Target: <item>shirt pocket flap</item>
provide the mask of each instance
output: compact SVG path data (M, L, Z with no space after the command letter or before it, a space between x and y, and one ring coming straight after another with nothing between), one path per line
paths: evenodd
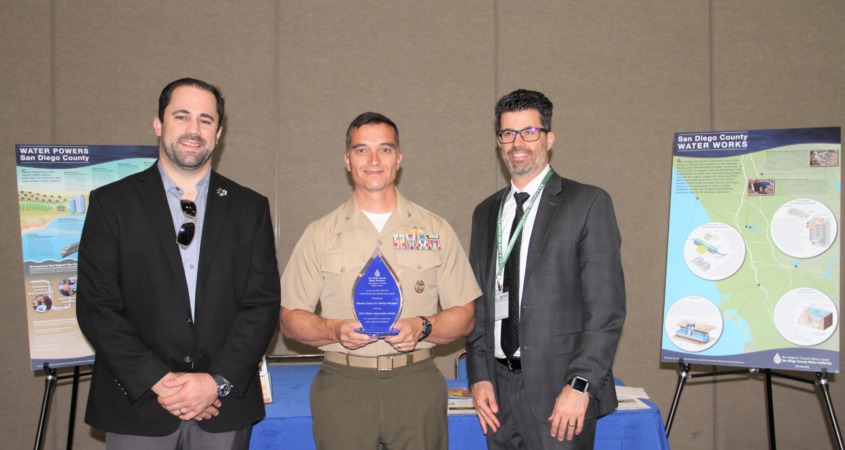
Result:
M360 260L361 258L361 253L353 253L351 254L338 254L324 255L321 261L321 272L337 274L346 273L350 271L359 271L361 264Z
M416 271L421 272L440 266L441 262L439 253L427 251L401 251L395 253L398 264L406 268Z

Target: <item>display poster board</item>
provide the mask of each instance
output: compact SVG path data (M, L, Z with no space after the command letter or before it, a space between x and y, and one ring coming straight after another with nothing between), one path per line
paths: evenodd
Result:
M839 372L840 248L839 244L841 128L816 128L686 133L676 133L674 144L661 358L665 362L676 362L683 357L684 363L792 370Z
M32 370L42 369L45 361L53 368L89 364L94 361L93 351L79 329L76 318L77 254L91 190L136 173L152 166L158 156L158 146L64 146L16 145L15 151L25 287L25 299Z

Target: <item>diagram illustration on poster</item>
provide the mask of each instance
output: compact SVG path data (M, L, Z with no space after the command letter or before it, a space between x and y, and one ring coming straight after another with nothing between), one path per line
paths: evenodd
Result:
M661 360L675 363L682 357L685 363L812 371L839 372L839 317L840 297L838 227L839 222L841 129L823 128L686 133L675 134Z

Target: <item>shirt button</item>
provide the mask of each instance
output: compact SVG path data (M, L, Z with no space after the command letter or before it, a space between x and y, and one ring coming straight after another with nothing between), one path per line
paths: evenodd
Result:
M191 269L194 269L195 266L192 264L190 266Z
M422 270L421 264L419 267L418 265L418 270Z
M342 269L341 267L340 272L343 273L344 271L343 267Z
M378 242L378 245L382 245L382 241L380 239Z
M192 359L190 356L186 356L185 358L184 356L184 362L189 363L193 360Z

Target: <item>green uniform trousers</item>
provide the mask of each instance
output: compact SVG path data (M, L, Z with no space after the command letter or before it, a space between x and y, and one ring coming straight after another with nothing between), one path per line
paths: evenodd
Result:
M324 361L311 386L310 397L314 437L318 450L352 449L395 450L444 450L448 449L447 391L445 379L434 363L433 357L421 362L389 371L383 371L345 366Z

